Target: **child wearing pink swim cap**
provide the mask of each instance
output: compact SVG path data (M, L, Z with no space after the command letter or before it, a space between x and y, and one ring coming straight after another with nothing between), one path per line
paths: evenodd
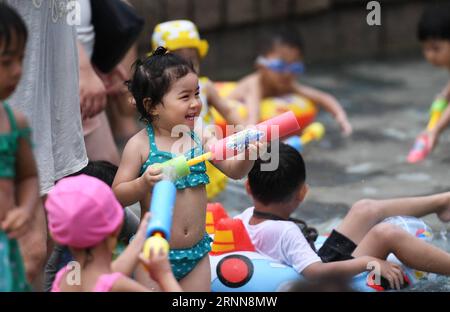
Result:
M58 272L52 287L52 292L75 292L82 291L105 292L148 291L150 290L129 277L134 271L138 263L145 238L145 230L147 226L149 215L144 218L134 239L123 253L113 262L112 257L123 221L124 215L123 209L107 184L93 177L82 175L61 180L49 194L45 206L47 211L49 232L54 240L59 244L68 246L75 260L70 263ZM182 291L172 273L166 254L157 254L145 263L153 280L157 281L162 291Z

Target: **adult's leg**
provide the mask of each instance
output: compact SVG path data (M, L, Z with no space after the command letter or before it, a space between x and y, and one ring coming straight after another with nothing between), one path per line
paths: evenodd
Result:
M450 221L450 192L428 196L382 200L362 200L355 203L336 230L350 239L357 244L361 241L372 227L387 217L403 215L421 217L435 212L441 220L445 222Z
M85 143L88 156L90 161L101 161L99 160L107 161L117 166L119 165L120 159L119 153L114 141L109 123L106 116L106 112L102 112L97 116L100 120L100 126L91 133L85 136Z

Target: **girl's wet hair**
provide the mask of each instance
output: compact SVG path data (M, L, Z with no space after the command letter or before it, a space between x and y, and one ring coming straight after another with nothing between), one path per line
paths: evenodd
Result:
M0 3L0 54L1 54L10 49L14 36L17 41L18 47L24 47L28 36L28 32L26 26L24 22L17 12L9 6L1 2Z
M450 4L446 3L447 4L436 4L429 7L424 11L421 17L418 25L417 36L420 41L424 41L430 39L446 40L450 40Z
M151 55L143 60L137 60L134 65L134 73L131 80L127 81L126 83L135 100L137 109L141 116L141 120L150 123L154 120L154 116L149 113L149 109L154 107L161 103L165 94L169 91L171 86L174 82L190 73L196 73L191 63L176 55L169 52L163 47L158 47ZM147 98L150 102L150 107L143 105Z

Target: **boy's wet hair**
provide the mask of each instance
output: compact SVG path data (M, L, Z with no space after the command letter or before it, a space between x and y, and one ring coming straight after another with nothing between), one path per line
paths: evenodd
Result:
M150 123L154 120L154 116L151 116L144 105L144 99L150 99L150 109L161 103L164 96L170 89L172 83L190 73L196 73L191 63L176 55L169 52L163 47L158 47L151 55L143 60L137 60L134 65L134 73L131 80L127 81L126 83L135 100L137 109L141 116L141 120Z
M268 42L261 47L261 55L266 55L272 51L276 45L283 44L281 45L286 45L290 47L298 49L300 51L304 52L304 47L302 38L299 32L293 27L284 28L277 31L271 38Z
M12 41L15 36L17 41L18 47L24 47L27 40L28 34L27 28L24 22L17 12L12 8L4 3L0 2L0 55L11 48Z
M280 142L279 145L279 153L275 154L277 151L271 151L272 157L279 157L279 164L277 169L273 171L265 171L261 170L261 165L270 161L256 160L254 165L248 176L249 186L254 199L266 205L273 203L279 203L288 202L305 182L306 176L305 163L300 153L290 146ZM272 147L268 145L268 151Z
M431 39L446 40L450 40L450 3L444 4L438 4L428 7L423 13L420 19L418 26L418 30L417 34L420 41L423 41Z

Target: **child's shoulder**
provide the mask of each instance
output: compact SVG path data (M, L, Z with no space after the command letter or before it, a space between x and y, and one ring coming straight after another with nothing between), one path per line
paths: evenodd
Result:
M14 118L16 121L18 128L28 128L29 126L28 121L25 115L21 112L13 109L12 111L13 111Z
M289 221L279 221L269 220L269 222L267 222L268 228L269 226L274 234L276 234L275 233L281 237L287 235L291 235L296 233L299 229L297 225L293 222Z
M142 146L143 143L147 143L149 142L149 138L147 130L147 128L144 128L130 138L127 143L126 146Z
M264 221L256 225L259 231L263 231L267 235L280 238L293 232L295 233L300 228L293 222L289 221L269 220ZM236 218L241 219L244 224L251 226L249 222L253 215L254 207L248 208L240 214L235 217Z
M124 154L129 155L130 153L134 155L139 154L143 154L147 153L148 155L149 147L149 139L148 134L146 129L142 129L128 140L125 146L124 150Z

